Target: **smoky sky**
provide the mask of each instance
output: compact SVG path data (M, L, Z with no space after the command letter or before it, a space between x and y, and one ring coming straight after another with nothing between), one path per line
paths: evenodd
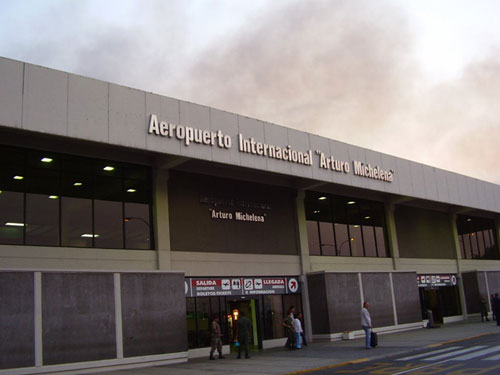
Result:
M31 37L0 39L1 55L171 96L305 131L490 181L500 184L500 170L497 166L500 155L500 109L498 97L500 86L500 49L493 49L486 59L472 62L457 80L430 83L420 68L415 55L415 29L405 9L389 0L276 1L247 16L243 22L203 44L196 44L195 22L188 2L151 0L130 7L135 16L126 23L95 16L95 7L89 7L90 2L58 2L43 9L32 24L22 26L23 34ZM203 34L209 22L196 31Z

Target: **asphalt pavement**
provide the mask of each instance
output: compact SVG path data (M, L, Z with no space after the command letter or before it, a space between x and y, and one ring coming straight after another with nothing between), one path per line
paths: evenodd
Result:
M368 350L364 348L364 338L331 342L314 342L300 350L287 351L282 348L269 349L251 353L251 359L236 359L236 354L226 355L226 359L208 360L208 348L206 358L193 359L181 364L106 372L107 375L195 375L206 374L210 375L239 374L246 375L269 374L311 374L322 369L333 369L350 364L355 364L404 355L408 356L426 348L438 350L452 344L467 348L468 342L463 340L480 338L495 334L500 333L500 328L494 321L482 322L478 319L453 323L430 329L424 328L415 330L379 335L379 347Z

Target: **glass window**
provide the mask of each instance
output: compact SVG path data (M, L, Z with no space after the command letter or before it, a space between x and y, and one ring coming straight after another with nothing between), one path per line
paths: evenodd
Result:
M61 202L61 246L88 247L93 247L92 212L92 201L89 199L65 197L62 197Z
M338 255L341 256L349 256L351 255L349 242L350 242L349 237L347 226L346 224L335 223L334 225L335 231L335 235L337 243L338 251Z
M26 194L26 245L34 245L59 246L59 202L60 200L58 196L51 196L43 194Z
M335 248L335 243L334 239L333 226L331 222L320 222L319 225L320 228L321 252L322 255L336 255Z
M94 200L94 246L101 248L123 248L123 204L120 202L98 200Z
M470 235L467 233L463 235L464 248L466 257L466 258L471 259L472 259L472 253L471 248Z
M485 256L485 245L484 240L483 231L480 231L476 232L478 244L478 254L480 258L484 258Z
M462 259L464 259L466 258L464 246L464 242L463 235L459 235L459 243L461 254Z
M357 225L349 225L350 241L352 256L364 256L363 249L363 242L360 225L355 224Z
M138 203L125 203L125 244L127 249L151 249L151 230L149 216L149 205Z
M197 297L197 307L198 327L199 347L205 347L210 346L210 328L209 324L211 321L211 316L210 297Z
M375 239L375 231L373 226L362 226L363 242L364 242L365 256L376 257L377 255L377 251Z
M263 295L263 311L264 339L268 340L273 339L285 337L285 333L281 324L284 318L282 298L280 295Z
M470 236L471 243L472 249L472 257L475 258L479 258L479 253L477 237L476 233L471 233Z
M1 191L0 196L0 243L5 244L24 244L24 194L19 192Z
M152 234L150 216L152 198L151 169L143 166L87 158L29 149L0 146L0 194L4 194L0 209L0 219L15 216L17 225L6 225L0 222L0 243L37 245L117 248L146 249L152 248ZM124 233L124 209L130 217L135 218Z
M196 310L196 298L186 298L186 309L187 323L188 345L188 349L197 348L197 333Z
M375 226L375 230L377 247L378 256L381 257L385 257L389 256L389 255L386 244L385 237L385 231L383 227Z
M310 255L320 255L319 236L318 223L319 222L307 220L306 222L308 238L309 251Z

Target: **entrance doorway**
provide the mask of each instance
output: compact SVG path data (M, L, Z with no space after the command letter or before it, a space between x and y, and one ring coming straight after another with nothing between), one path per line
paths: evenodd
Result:
M427 310L432 311L434 322L439 323L443 323L443 318L451 316L461 315L461 309L458 288L457 286L442 286L438 287L420 287L419 292L423 319L427 319Z
M227 302L228 322L230 342L234 343L237 333L237 321L242 315L242 313L251 321L251 328L249 340L249 349L255 351L262 348L262 341L258 334L259 330L259 318L258 320L259 302L257 299L235 299ZM237 351L233 344L231 346L231 351Z

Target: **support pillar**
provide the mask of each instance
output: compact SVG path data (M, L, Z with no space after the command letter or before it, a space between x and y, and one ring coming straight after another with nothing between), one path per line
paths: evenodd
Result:
M155 248L157 252L157 270L171 270L171 246L170 237L169 214L168 191L168 185L169 171L165 169L155 169L153 178L154 204L153 216L155 239Z
M457 219L457 213L450 213L450 223L453 240L453 243L455 248L455 252L457 268L457 273L459 292L462 312L466 320L468 315L465 297L463 281L461 271L462 273L461 266L462 258L461 251L459 243L457 225L456 223Z
M307 273L311 272L311 268L308 243L306 218L304 201L305 199L305 190L299 190L296 199L296 212L299 246L300 264L301 272L300 279L301 283L303 311L306 339L308 342L312 342L312 330L311 315L307 277Z
M398 271L399 265L399 258L400 260L396 228L395 217L395 204L392 202L385 202L384 206L386 219L386 224L389 250L393 263L393 269Z

